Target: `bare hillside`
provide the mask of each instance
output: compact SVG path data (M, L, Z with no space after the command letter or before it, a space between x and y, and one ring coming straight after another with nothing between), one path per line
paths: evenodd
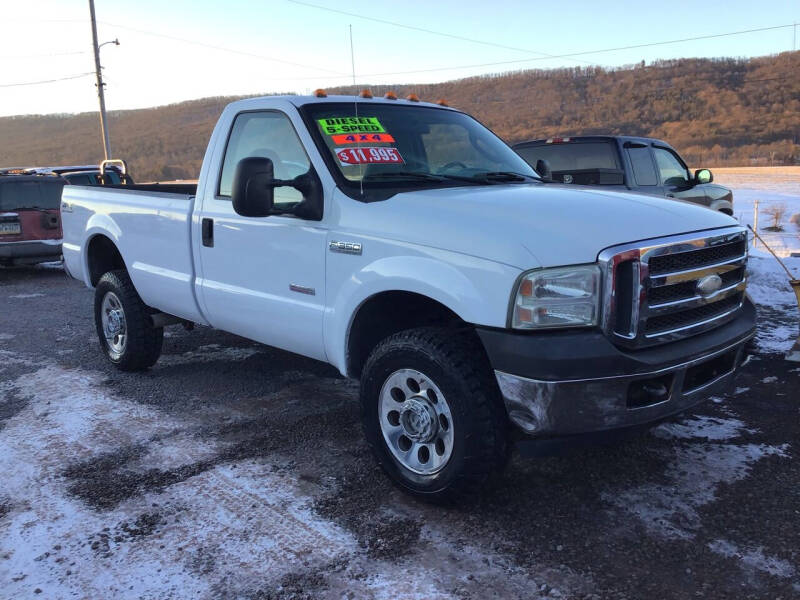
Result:
M531 70L471 78L430 85L399 85L392 88L400 94L415 92L426 100L447 99L452 105L475 115L510 143L540 136L616 133L662 137L677 147L694 166L800 164L800 51L780 55L750 59L684 59L611 70L593 67L541 71ZM114 155L128 159L138 179L194 178L198 174L206 142L222 106L234 98L203 99L148 109L111 112L110 129ZM34 165L96 162L102 155L98 118L95 112L75 115L41 115L0 118L0 166ZM379 94L387 87L364 85ZM350 94L354 88L340 88Z

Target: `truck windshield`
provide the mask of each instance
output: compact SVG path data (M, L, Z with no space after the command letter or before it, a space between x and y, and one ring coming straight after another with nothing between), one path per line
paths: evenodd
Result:
M484 185L496 183L526 182L539 178L535 171L500 139L471 117L456 111L431 107L374 103L364 101L337 103L312 103L304 107L305 116L317 141L328 153L329 162L348 184L358 183L365 188L397 187L427 185Z
M14 175L7 178L0 179L0 212L4 211L28 209L59 209L61 192L64 183L63 179L54 177L35 179L13 179Z
M519 146L516 151L528 162L535 165L539 159L548 161L553 172L568 172L589 169L620 169L616 148L612 142L597 141L595 142L579 142L537 145L533 146Z

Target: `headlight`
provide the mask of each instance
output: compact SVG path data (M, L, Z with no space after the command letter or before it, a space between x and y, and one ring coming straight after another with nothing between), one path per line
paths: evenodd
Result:
M596 325L598 321L601 275L599 265L588 265L538 270L525 274L518 284L512 308L511 323L514 329L531 329L588 326Z

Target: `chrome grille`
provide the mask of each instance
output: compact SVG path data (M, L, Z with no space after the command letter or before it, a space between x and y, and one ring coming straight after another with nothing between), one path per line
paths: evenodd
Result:
M743 305L746 282L747 238L744 228L736 226L704 236L697 234L677 236L611 248L600 253L600 262L605 272L605 296L603 327L607 334L619 344L635 347L650 346L691 336L721 325L734 318Z

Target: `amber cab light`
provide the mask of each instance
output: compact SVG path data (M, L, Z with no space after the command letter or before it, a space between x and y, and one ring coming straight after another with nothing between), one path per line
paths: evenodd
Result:
M413 94L410 94L405 98L409 101L414 102L418 102L420 101L419 97L415 94L411 93Z
M360 92L359 96L362 98L370 99L374 97L372 93L369 89L365 89Z
M388 91L384 96L385 99L392 100L397 100L398 98L395 92L391 91Z
M323 89L316 89L314 93L314 96L320 98L326 98L327 96L327 92Z

